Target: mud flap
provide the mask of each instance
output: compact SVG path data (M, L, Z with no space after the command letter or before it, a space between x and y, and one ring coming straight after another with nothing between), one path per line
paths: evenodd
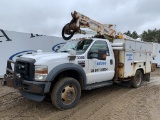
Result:
M151 72L154 72L156 69L157 64L153 63L151 65Z
M26 98L28 98L28 99L40 102L46 97L43 95L41 95L30 93L23 91L19 91L22 95L23 96Z

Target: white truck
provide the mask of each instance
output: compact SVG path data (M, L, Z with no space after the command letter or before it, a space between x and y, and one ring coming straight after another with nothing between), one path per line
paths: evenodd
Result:
M123 36L120 36L121 39L114 39L112 43L107 39L95 38L87 38L75 40L71 40L63 46L55 53L47 53L40 51L36 53L31 54L22 56L16 59L16 62L8 60L7 69L3 83L8 86L17 88L21 94L25 97L37 101L41 101L48 95L50 94L53 105L59 109L63 110L73 108L78 102L80 98L82 90L90 90L101 87L111 85L115 82L130 81L132 87L136 88L141 86L142 80L149 81L150 77L151 68L152 60L152 44L150 43L123 38ZM15 64L14 65L14 71L13 69L11 63ZM66 29L65 26L62 33L63 34ZM76 31L71 31L70 35L71 34Z

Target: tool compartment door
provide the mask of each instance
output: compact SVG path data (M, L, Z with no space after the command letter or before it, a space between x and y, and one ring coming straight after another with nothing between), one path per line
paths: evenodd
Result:
M147 56L146 63L146 68L145 73L147 73L151 72L151 67L152 61L152 57L151 53L145 53L147 54L146 58Z
M133 65L134 53L132 52L125 52L125 57L124 70L124 78L127 78L132 76L133 74Z

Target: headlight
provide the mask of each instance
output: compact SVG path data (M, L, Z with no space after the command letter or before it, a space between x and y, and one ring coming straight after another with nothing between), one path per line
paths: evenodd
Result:
M48 73L48 66L35 66L35 80L38 81L45 81Z

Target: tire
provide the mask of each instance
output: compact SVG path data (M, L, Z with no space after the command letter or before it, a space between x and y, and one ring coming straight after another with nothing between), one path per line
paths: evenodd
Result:
M65 26L69 24L69 23L65 25L62 30L62 36L64 40L70 40L73 36L75 32L74 30L70 35L71 36L66 37L65 34Z
M57 108L61 110L71 109L71 108L75 107L79 100L81 95L81 87L79 83L76 79L70 77L67 77L60 79L55 85L52 90L51 94L51 98L53 105Z
M150 73L146 73L144 76L144 80L148 82L150 82Z
M136 88L140 87L143 79L143 75L141 71L139 70L137 70L135 75L136 76L132 77L131 82L131 87Z

